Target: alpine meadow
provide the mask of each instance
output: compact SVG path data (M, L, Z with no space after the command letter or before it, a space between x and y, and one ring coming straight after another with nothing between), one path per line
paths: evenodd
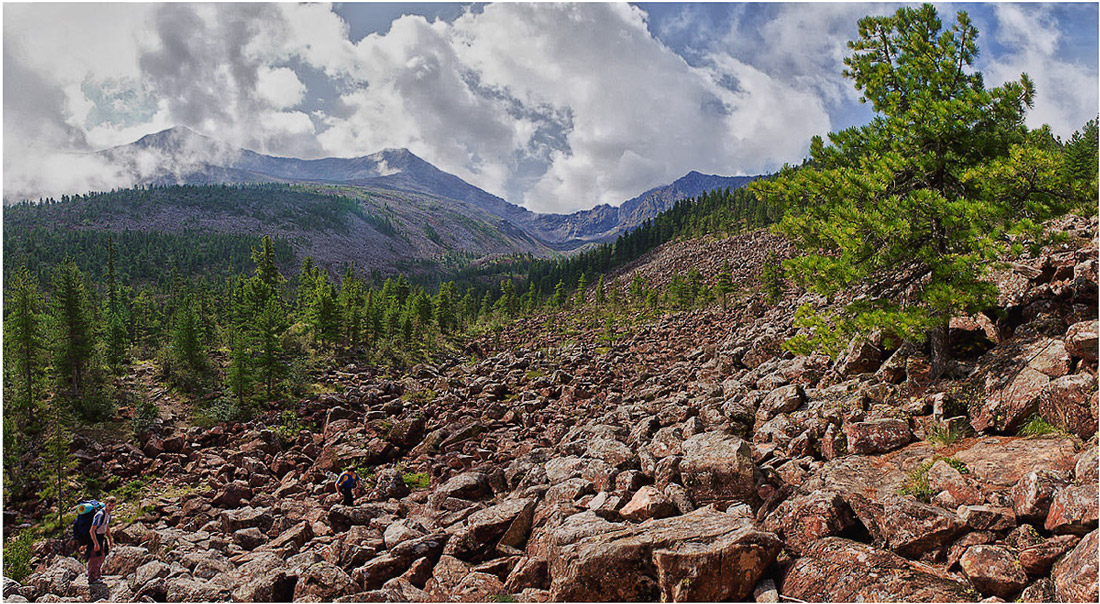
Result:
M3 409L3 601L8 602L863 602L1098 602L1098 389L1100 232L1100 4L562 4L413 4L4 4Z

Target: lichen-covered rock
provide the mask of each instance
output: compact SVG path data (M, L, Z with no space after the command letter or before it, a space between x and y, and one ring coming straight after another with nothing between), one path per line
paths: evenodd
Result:
M1047 574L1053 564L1057 559L1077 545L1081 538L1075 535L1056 535L1041 542L1021 549L1019 556L1020 565L1027 574L1033 576L1039 576Z
M781 503L765 520L767 530L774 532L782 539L785 547L796 554L800 554L806 546L823 537L837 535L854 525L855 521L853 514L841 497L835 493L817 491L811 494L790 498Z
M338 597L356 592L356 587L351 577L342 569L330 563L323 561L310 566L299 576L294 589L294 601L318 602L331 601Z
M854 422L847 425L845 429L849 453L860 455L878 454L888 452L899 448L909 443L913 437L908 422L899 419L889 418L885 418L861 422Z
M779 591L782 595L806 601L839 602L877 601L882 602L925 601L953 602L976 601L977 596L966 581L938 572L932 567L911 562L894 553L834 536L821 539L810 545L803 556L796 560L783 578Z
M624 518L635 522L639 522L653 518L665 518L676 513L677 509L671 501L659 490L652 486L644 486L635 493L628 503L619 510L619 514Z
M1066 331L1065 344L1066 350L1074 356L1095 361L1098 354L1098 327L1100 323L1096 320L1077 322Z
M699 505L714 503L722 507L732 502L749 500L755 493L755 477L756 471L748 444L739 438L719 432L708 432L690 437L683 444L683 458L680 464L680 474L686 489L694 502Z
M1039 397L1050 382L1049 376L1034 368L1028 366L1007 376L1000 374L989 375L986 387L986 397L971 406L969 415L972 427L979 432L1014 432L1023 421L1038 409Z
M883 503L881 512L877 518L877 527L888 548L905 556L916 557L943 546L965 529L965 523L955 514L938 507L923 503L910 496L898 497L887 498Z
M1055 564L1051 576L1054 582L1056 594L1060 602L1098 602L1098 542L1097 531L1093 530L1080 541L1072 551Z
M1056 491L1067 482L1065 476L1059 473L1046 470L1028 472L1013 488L1012 493L1015 513L1020 520L1028 522L1033 522L1041 524L1045 520Z
M1064 486L1055 495L1044 525L1047 530L1057 533L1065 533L1084 534L1097 528L1098 514L1098 490L1097 483L1087 483L1089 484Z
M959 563L965 575L983 595L989 595L1007 598L1022 590L1027 584L1027 577L1014 555L1006 547L994 545L973 545L960 558Z
M1039 404L1039 413L1044 420L1053 425L1083 438L1087 439L1097 432L1097 426L1090 410L1090 401L1097 388L1096 378L1086 374L1065 375L1049 383L1040 395Z
M703 508L687 515L651 521L614 530L603 530L570 543L564 534L557 536L550 555L551 595L555 601L692 601L743 600L775 559L781 545L775 535L759 530L751 519Z

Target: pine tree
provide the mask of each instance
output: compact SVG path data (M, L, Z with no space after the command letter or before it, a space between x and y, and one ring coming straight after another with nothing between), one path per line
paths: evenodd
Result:
M59 384L59 393L72 401L77 401L85 395L85 376L94 351L93 328L88 296L83 275L72 259L68 258L55 269L52 285L51 312L53 319L53 360Z
M1023 116L1035 93L1029 77L986 90L982 75L970 67L978 52L977 31L964 11L958 13L954 26L945 30L932 4L918 7L901 7L893 16L867 17L859 21L859 38L849 43L846 74L877 114L869 124L830 134L828 146L815 136L811 144L811 162L799 169L785 168L776 178L756 181L750 186L773 201L769 206L787 209L777 229L807 252L783 264L796 281L825 296L863 285L871 287L870 294L847 306L838 316L817 317L827 340L844 340L850 333L881 329L885 335L913 340L931 337L934 371L938 376L948 365L947 324L952 316L977 312L995 303L996 287L983 279L986 268L1004 246L1006 232L1032 231L1037 223L1060 212L1066 199L1055 177L1058 158L1049 151L1028 145ZM880 284L911 286L912 295L905 302L890 298ZM825 345L824 341L791 342L794 347Z
M329 345L334 344L340 332L339 314L332 284L328 280L327 276L323 275L316 283L316 288L312 298L310 313L310 320L317 338L322 344Z
M11 399L5 396L5 415L11 415L20 427L33 413L40 396L41 386L44 377L45 329L43 313L43 301L36 277L23 265L6 285L8 297L4 344L7 351L5 358L5 370L10 370L21 390L18 397Z
M601 274L596 287L595 298L595 302L598 307L603 307L606 301L605 286L605 275Z
M715 293L721 303L723 310L726 310L728 305L728 297L733 289L731 271L728 260L725 260L717 277L715 285Z
M577 284L575 300L575 304L579 306L584 304L586 300L586 290L588 283L587 273L582 272L578 280Z
M226 371L225 387L240 409L244 409L251 395L253 384L251 354L247 337L240 329L231 328L228 336L229 344L229 364Z
M261 248L252 250L252 260L256 265L255 274L266 284L270 287L273 292L278 292L280 287L286 280L279 272L276 263L274 247L272 240L269 236L264 236L261 241Z
M564 281L559 280L555 286L551 301L551 305L555 308L561 308L564 306L566 297L564 290Z
M448 281L441 285L433 301L434 313L435 321L442 333L448 333L455 325L456 321L454 303L454 282Z
M202 338L195 300L192 296L187 296L181 304L173 326L172 335L172 353L180 367L186 374L182 376L185 383L192 384L197 383L206 371L207 367L206 353Z
M254 328L256 335L256 348L258 355L256 362L256 369L263 382L267 401L273 400L276 382L285 369L285 364L282 358L283 351L282 336L287 328L285 315L276 299L270 298L255 321Z

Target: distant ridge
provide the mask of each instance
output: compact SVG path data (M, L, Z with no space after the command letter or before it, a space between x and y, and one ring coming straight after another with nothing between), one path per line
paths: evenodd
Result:
M512 224L536 239L558 250L570 250L590 243L610 240L668 209L679 199L690 198L715 189L741 187L756 178L752 176L725 177L692 171L670 184L651 189L617 207L606 204L570 214L537 214L485 191L452 174L443 171L406 149L387 149L368 155L350 158L303 159L268 155L236 147L182 126L144 136L133 143L101 151L100 155L140 176L136 184L203 184L273 182L301 182L362 186L441 197L464 202Z

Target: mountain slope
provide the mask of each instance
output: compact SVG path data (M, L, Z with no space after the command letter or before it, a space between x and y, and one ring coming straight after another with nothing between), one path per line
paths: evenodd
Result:
M414 193L462 201L496 216L518 222L531 213L433 166L406 149L388 149L369 155L352 158L327 158L310 160L267 155L235 147L185 128L178 127L145 136L134 143L103 151L102 155L113 162L129 166L139 177L138 184L194 184L276 182L306 182L356 185ZM142 170L140 166L156 166L151 170Z
M672 206L675 201L719 188L738 188L755 177L726 177L692 172L668 185L652 189L618 207L605 204L568 215L538 214L504 200L439 169L406 149L388 149L369 155L352 158L328 158L308 160L267 155L239 148L181 127L177 127L145 136L134 143L103 151L100 155L134 173L139 184L199 184L277 182L301 182L352 185L412 193L459 201L508 221L542 242L560 250L570 250L589 243L609 240L640 225Z
M26 262L31 270L48 265L74 245L105 245L108 235L165 234L210 246L220 237L269 235L288 244L294 255L286 268L293 270L306 255L314 257L315 263L337 275L349 262L364 270L377 270L384 273L433 270L438 263L457 259L515 253L550 254L550 250L506 221L462 201L375 187L269 183L248 185L177 185L132 189L82 196L49 205L23 204L8 207L4 214L4 251L14 266ZM166 266L173 263L172 250L156 249ZM190 247L186 254L176 249L175 256L188 257L196 252Z
M646 221L669 209L678 200L697 196L716 189L727 188L734 189L744 186L756 178L752 176L727 177L715 175L708 175L693 171L668 185L651 189L617 207L602 204L591 209L567 215L537 215L531 223L534 228L545 235L546 240L555 243L564 242L583 243L607 241L642 224Z

